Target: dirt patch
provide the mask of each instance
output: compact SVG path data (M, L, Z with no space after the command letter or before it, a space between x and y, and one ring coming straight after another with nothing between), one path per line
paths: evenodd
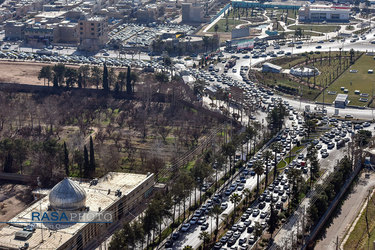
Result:
M25 185L13 184L2 184L0 187L0 221L8 221L20 212L26 208L29 203L33 200L30 187ZM0 228L7 224L1 223Z
M36 85L43 85L43 80L38 80L38 74L40 70L43 66L50 65L52 64L35 63L25 62L18 62L0 61L0 70L1 74L0 78L0 82L13 83L31 84Z

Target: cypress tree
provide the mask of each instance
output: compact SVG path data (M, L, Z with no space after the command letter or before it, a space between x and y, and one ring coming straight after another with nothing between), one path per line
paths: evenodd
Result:
M107 91L109 90L108 79L108 69L106 65L107 64L104 64L103 75L103 88L106 92Z
M65 141L63 145L64 147L64 164L66 175L67 176L69 176L69 155Z
M83 83L82 73L79 73L78 76L77 85L78 83L78 88L82 88L82 81Z
M89 165L90 163L89 169L90 167L90 172L93 173L95 172L95 160L94 149L92 136L90 136L90 160Z
M87 177L89 176L90 168L89 160L88 151L86 145L84 147L84 167L83 165L84 171L84 176Z
M56 87L57 89L58 85L58 79L56 75L56 73L53 78L53 87Z
M6 157L5 156L4 168L4 172L9 173L13 170L12 169L13 158L10 152L9 151Z
M128 67L126 81L126 88L127 94L130 94L128 95L132 94L133 90L132 92L131 79L131 69L129 65Z

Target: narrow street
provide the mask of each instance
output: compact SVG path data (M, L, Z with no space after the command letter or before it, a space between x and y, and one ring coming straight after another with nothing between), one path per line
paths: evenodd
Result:
M354 188L352 192L350 193L342 206L338 216L334 218L331 225L327 229L323 239L319 241L316 245L315 250L325 250L336 249L337 241L339 245L340 245L349 231L349 229L361 210L366 200L368 193L368 191L373 189L375 185L375 174L371 172L369 180L365 178L365 173L362 173L359 178L358 183Z

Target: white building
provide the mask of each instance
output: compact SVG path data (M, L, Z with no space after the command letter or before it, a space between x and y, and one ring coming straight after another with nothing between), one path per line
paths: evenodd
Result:
M299 10L299 21L302 22L320 22L324 21L331 22L348 22L350 18L350 7L346 6L336 6L330 5L332 6L322 5L304 5L306 6L302 6Z

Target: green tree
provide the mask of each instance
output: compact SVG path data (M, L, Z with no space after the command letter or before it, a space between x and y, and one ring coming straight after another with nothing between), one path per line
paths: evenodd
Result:
M210 234L206 231L202 231L199 235L199 239L203 241L203 249L206 249L206 244L209 242L210 238Z
M134 92L133 91L131 83L131 69L129 65L128 67L126 81L126 90L128 95L130 95Z
M230 174L228 175L231 176L232 174L232 157L233 159L236 151L236 149L232 142L225 144L222 147L222 152L225 157L229 157Z
M56 88L59 86L58 79L58 78L54 73L53 80L53 87Z
M269 150L265 150L267 151L264 151L262 155L265 160L266 167L265 170L265 182L267 186L268 184L268 180L269 168L269 164L270 162L268 161L272 160L272 152Z
M109 91L108 76L108 69L106 65L106 63L104 63L103 74L102 80L102 84L104 91Z
M78 73L76 69L72 68L66 68L65 75L65 81L67 88L69 88L73 87L76 82L77 84L78 78Z
M215 24L214 29L215 33L217 33L219 28L218 24Z
M91 175L95 173L96 165L95 161L95 157L93 141L92 136L90 136L90 160L89 162L90 166L89 164L90 173Z
M251 200L252 196L252 192L249 188L245 188L243 192L245 197L245 206L247 206L249 201Z
M261 160L256 160L258 161L255 161L253 165L254 171L256 173L257 177L257 197L259 194L259 188L260 176L263 174L264 170L263 162L259 161Z
M268 226L268 231L271 235L271 240L273 236L273 234L278 226L278 221L279 219L277 210L275 208L273 203L271 203L270 206L270 216L268 222L269 228Z
M64 164L66 176L69 176L69 153L67 149L67 147L65 141L64 142L63 146L64 148Z
M241 200L241 195L240 195L236 193L235 193L230 196L230 200L234 205L234 211L232 219L233 222L235 218L237 213L237 206Z
M52 69L54 73L54 75L57 79L58 86L61 86L64 81L65 71L66 73L66 68L64 64L60 63L55 65L54 65Z
M45 84L46 79L48 81L48 85L49 87L49 83L52 78L52 71L51 66L43 66L40 71L38 75L38 78L39 80L43 78L44 82L44 86Z
M277 142L272 145L272 149L275 154L275 156L273 157L275 165L273 171L273 178L274 182L276 179L277 174L278 176L277 165L277 154L281 152L282 148L282 144L279 142Z
M311 144L307 149L307 160L309 161L310 165L310 187L312 186L312 182L316 180L319 176L319 172L320 166L318 159L318 153L316 148Z
M120 91L123 91L123 87L124 88L126 83L127 75L125 72L121 71L121 73L120 71L117 78L117 82L119 86Z
M86 88L90 79L91 75L90 74L90 67L88 65L84 65L79 67L78 72L81 77L81 84L83 88Z
M88 152L86 145L84 147L84 154L83 169L85 178L88 178L89 176L90 170L90 166Z
M164 72L159 72L155 74L155 78L157 82L158 81L160 83L166 83L170 80L169 79L168 75Z
M93 66L95 67L91 68L91 81L96 87L96 89L98 89L100 84L102 80L102 74L103 76L102 70L97 66Z
M222 212L222 210L220 206L221 205L215 204L210 212L215 218L216 222L216 228L214 233L215 237L215 241L216 241L218 233L219 223L219 217Z
M5 158L4 166L3 169L5 173L11 173L12 171L13 161L13 157L10 151L9 151Z

